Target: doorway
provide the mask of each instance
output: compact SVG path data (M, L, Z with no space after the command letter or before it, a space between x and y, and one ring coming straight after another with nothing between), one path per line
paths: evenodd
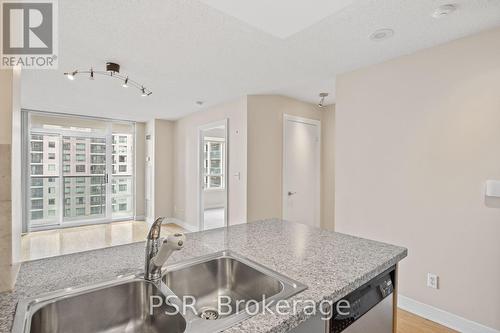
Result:
M227 196L228 192L227 183L227 153L228 149L227 134L227 119L219 121L202 126L199 129L199 199L199 208L200 230L206 230L223 227L227 226Z
M320 227L320 172L321 150L320 133L321 125L321 121L288 115L284 114L283 141L283 166L282 213L284 219L317 227Z

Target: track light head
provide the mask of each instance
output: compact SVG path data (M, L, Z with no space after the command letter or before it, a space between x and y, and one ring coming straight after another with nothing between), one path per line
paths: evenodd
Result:
M76 70L72 72L65 73L66 77L70 80L74 80L75 79L75 75L78 73Z
M122 87L127 88L129 87L128 82L129 79L128 78L127 76L122 85Z
M141 96L144 97L148 96L148 94L147 94L145 89L143 86L141 89L142 94L141 92Z
M90 74L89 80L90 78L90 80L94 80L94 71L91 67Z

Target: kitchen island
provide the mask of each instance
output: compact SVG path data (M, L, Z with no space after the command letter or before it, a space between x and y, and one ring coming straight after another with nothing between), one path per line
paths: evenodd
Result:
M278 220L267 220L206 231L187 234L187 240L183 250L176 252L169 260L168 265L219 251L229 250L256 262L299 282L306 285L307 289L292 297L292 300L311 300L319 304L323 300L337 301L364 284L395 265L408 254L405 248L324 230L309 227L305 225ZM22 264L14 291L0 294L0 332L10 332L17 302L21 299L35 296L52 291L113 279L117 276L134 274L143 270L145 243L141 242L132 244L39 260ZM287 332L309 319L310 315L303 311L283 315L272 313L258 314L229 328L224 332Z

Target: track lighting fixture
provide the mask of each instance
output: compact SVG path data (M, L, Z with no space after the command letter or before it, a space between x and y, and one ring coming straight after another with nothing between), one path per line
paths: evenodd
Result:
M94 75L102 75L118 79L122 82L122 87L126 88L130 86L137 88L141 92L141 96L150 96L152 93L152 91L148 89L138 82L133 80L126 76L119 74L120 65L116 63L108 62L106 65L106 70L102 71L96 71L92 68L89 70L76 70L69 72L63 74L70 80L74 80L77 74L90 74L89 80L94 80Z
M319 104L318 102L318 107L322 108L325 107L325 102L326 96L327 98L329 94L327 93L321 93L319 94L320 100Z

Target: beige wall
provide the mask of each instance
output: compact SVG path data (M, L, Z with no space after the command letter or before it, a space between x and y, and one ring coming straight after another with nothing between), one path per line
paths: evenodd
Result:
M335 154L334 151L335 147L334 143L335 119L335 106L331 105L322 109L321 144L321 216L321 228L334 230L334 215L335 189L334 158Z
M229 185L228 202L228 219L230 224L238 224L246 221L246 166L247 150L246 121L246 96L238 100L218 105L182 118L175 123L175 135L174 172L175 176L174 183L174 216L195 228L199 227L198 207L199 203L198 192L199 185L198 180L198 149L199 127L219 120L228 119L228 181ZM239 178L235 175L239 173Z
M498 201L485 201L484 184L487 179L500 179L500 28L374 66L342 75L338 78L336 116L336 201L335 220L336 230L409 247L409 256L401 263L400 292L405 296L500 330L500 205ZM440 290L425 287L427 271L440 275Z
M321 109L315 105L299 101L288 97L275 95L254 95L248 97L248 179L247 218L249 222L267 218L282 218L282 181L283 115L288 114L322 121L322 154L327 153L328 157L322 156L322 162L326 162L322 167L322 177L321 181L322 193L322 217L321 226L327 228L333 228L333 169L330 164L333 160L333 151L332 140L334 112L333 106ZM332 200L328 205L327 200Z
M9 290L12 286L12 282L10 278L10 274L12 262L12 240L11 205L11 171L12 113L13 100L12 96L13 90L13 70L0 70L0 165L0 291Z
M155 121L155 144L154 162L155 178L154 192L155 200L155 217L159 216L172 217L174 213L173 209L174 195L173 172L174 162L173 164L174 144L174 123L170 121L157 119Z

